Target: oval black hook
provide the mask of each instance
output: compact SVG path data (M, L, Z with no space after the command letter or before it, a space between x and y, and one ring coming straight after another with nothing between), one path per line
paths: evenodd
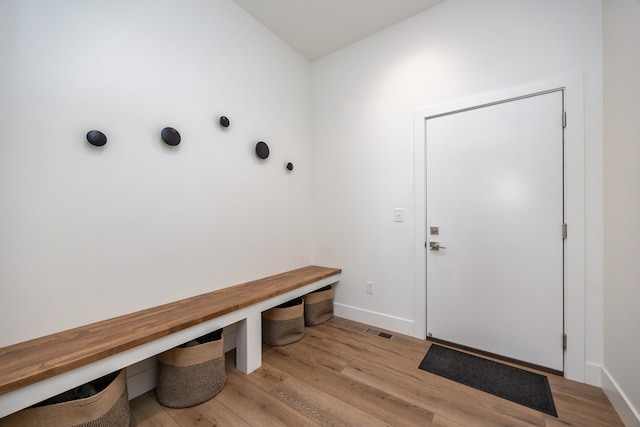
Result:
M225 116L221 116L219 119L219 122L221 126L226 128L229 127L230 123L229 118Z
M268 146L265 142L261 141L256 144L256 152L257 156L261 159L267 159L269 156L269 148Z
M92 130L87 133L86 138L89 143L95 146L100 147L105 145L107 141L107 138L105 134L97 130Z
M289 162L288 162L286 166L286 169L290 171L292 171L294 166L293 167L293 163Z
M179 133L176 129L169 127L165 127L161 132L161 137L165 143L171 146L177 146L181 141L181 137Z

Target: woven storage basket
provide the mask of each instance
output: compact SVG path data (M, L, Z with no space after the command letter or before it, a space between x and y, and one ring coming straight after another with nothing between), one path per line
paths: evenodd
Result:
M156 390L157 400L164 406L175 408L183 408L193 406L209 400L218 394L224 387L226 379L224 348L223 337L219 336L217 340L202 343L196 342L188 343L184 348L178 347L167 351L158 356L158 372Z
M130 423L130 416L127 386L126 369L122 370L89 383L101 392L89 397L50 404L44 403L25 409L0 420L0 427L121 427L128 427ZM71 395L68 391L65 395Z
M330 284L304 296L304 314L305 324L308 326L318 325L325 322L333 317L334 308L333 307L333 290Z
M304 307L302 297L299 297L262 313L262 328L263 342L268 345L273 346L281 346L293 343L304 337L305 328L304 317Z

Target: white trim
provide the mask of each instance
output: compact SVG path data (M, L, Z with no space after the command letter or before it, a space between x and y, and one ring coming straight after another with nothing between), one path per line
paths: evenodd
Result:
M602 366L588 361L585 365L585 383L598 387L602 387Z
M157 371L157 361L156 356L139 363L143 363L149 366L146 370L140 371L132 374L127 370L127 381L128 399L131 400L151 390L156 387Z
M602 388L626 427L640 427L640 411L632 405L631 401L622 390L614 379L607 370L603 366L602 371Z
M414 322L410 320L359 308L334 302L334 315L369 325L378 327L407 335L412 335L414 330Z
M586 260L585 181L584 92L582 72L578 71L561 75L542 81L485 94L481 94L447 103L417 110L415 114L414 145L414 225L415 232L414 249L414 314L415 324L413 335L422 339L426 338L426 250L424 245L427 235L426 212L425 137L425 120L429 117L556 89L563 89L567 123L565 130L565 220L568 225L568 237L565 244L565 332L568 337L565 355L565 378L585 382L585 339L586 333L585 308Z

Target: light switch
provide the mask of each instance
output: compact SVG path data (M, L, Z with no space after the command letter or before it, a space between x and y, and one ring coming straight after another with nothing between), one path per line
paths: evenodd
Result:
M404 220L404 212L403 208L395 208L394 211L394 221L397 222L403 222Z

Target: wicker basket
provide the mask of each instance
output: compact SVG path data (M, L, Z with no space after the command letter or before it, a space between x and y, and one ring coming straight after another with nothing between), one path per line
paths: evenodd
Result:
M210 341L204 337L180 347L169 350L158 356L158 373L156 391L158 402L165 406L175 408L183 408L193 406L209 400L218 394L224 387L226 379L224 348L223 338L220 331L216 331L217 339Z
M64 396L74 396L74 390L70 391L34 406L0 419L0 427L110 427L128 427L130 423L130 416L127 387L126 369L120 371L91 382L90 386L98 392L92 396L51 404L47 402L62 400Z
M262 313L262 328L263 342L268 345L273 346L281 346L293 343L304 337L305 327L303 298L299 297Z
M305 324L308 326L318 325L325 322L333 317L334 308L333 307L333 290L330 284L304 296L304 314Z

